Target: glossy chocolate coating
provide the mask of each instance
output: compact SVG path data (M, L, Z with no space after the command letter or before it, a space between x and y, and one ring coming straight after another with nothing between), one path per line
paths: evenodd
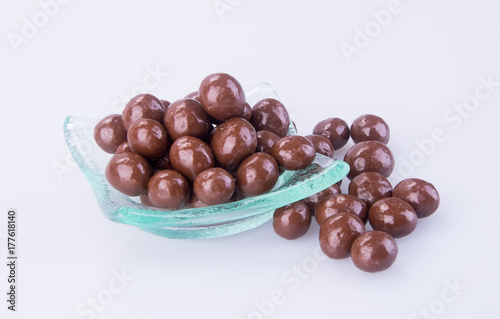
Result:
M280 137L283 137L287 134L290 122L289 114L283 104L277 100L271 98L267 98L260 101L255 104L252 109L252 117L251 122L257 131L266 130L270 131L274 133Z
M235 182L233 176L224 169L217 167L206 170L202 172L194 179L193 190L199 200L208 205L215 205L227 202L233 195L235 188Z
M199 95L198 91L193 91L195 92L192 92L184 97L187 98L188 98L197 100L199 103L200 99L199 101Z
M143 118L153 119L161 123L163 119L165 112L165 107L159 99L154 96L150 94L139 94L131 99L126 105L124 110L122 114L122 119L124 128L128 131L129 127L136 121Z
M243 161L238 168L236 175L236 181L239 192L246 196L254 196L266 193L270 191L273 188L277 181L279 176L279 172L277 163L271 155L262 152L258 152L251 155L244 160Z
M343 259L349 257L352 244L356 238L365 232L365 229L363 221L353 214L345 213L340 213L328 218L321 224L319 238L320 246L323 252L329 257L335 259Z
M252 109L250 105L246 102L244 106L242 113L238 116L250 122L252 117Z
M190 188L188 183L182 174L174 170L162 170L153 175L148 184L148 195L151 202L154 206L169 209L179 209L184 207L188 201L190 196Z
M169 150L167 150L164 154L163 156L158 159L152 160L150 162L152 166L155 170L161 170L172 169L172 166L170 162L169 155Z
M98 146L107 153L114 154L119 146L127 140L127 133L123 126L122 121L122 115L113 114L105 117L97 123L94 129L94 138Z
M364 172L375 172L379 173L385 177L389 177L393 170L395 164L393 155L389 148L383 143L375 141L366 141L354 145L345 155L344 160L350 167L350 171L347 177L351 179Z
M368 231L355 239L351 248L351 255L354 265L361 270L372 273L379 272L387 269L392 266L396 259L397 258L398 250L397 244L392 236L382 231Z
M111 186L122 193L131 196L139 196L147 190L147 185L149 180L153 174L153 169L147 160L139 154L133 153L121 153L119 154L115 154L110 160L105 169L105 176Z
M325 198L331 195L337 194L341 194L341 190L339 184L335 184L325 189L304 199L303 200L310 210L312 215L314 215L318 203Z
M208 144L197 138L189 136L184 136L174 141L170 149L169 156L170 162L173 168L184 175L188 180L193 180L204 170L214 167L215 163L213 153Z
M291 240L299 238L306 234L310 227L311 221L311 215L309 209L302 201L298 201L289 205L276 209L273 216L273 228L276 234L286 239Z
M208 76L203 80L198 91L201 104L208 114L218 120L222 121L239 116L243 112L246 101L245 100L245 94L240 84L236 79L229 75L224 73L216 73Z
M242 161L256 150L257 144L257 138L255 129L249 122L241 118L232 118L218 126L211 140L211 144L213 152L219 164L228 170L235 170Z
M390 137L390 131L389 127L385 121L381 118L375 115L367 114L359 117L354 120L351 126L350 133L352 138L355 143L358 143L368 141L378 141L384 144L388 144Z
M165 114L163 123L166 128L171 139L175 140L183 136L193 136L201 139L205 138L208 133L211 124L208 116L199 102L193 99L186 98L186 99L177 100L170 105Z
M120 144L116 150L115 154L117 154L129 152L134 152L131 148L129 144L128 145L128 141L124 141L124 142Z
M257 136L257 145L256 152L264 152L270 154L272 146L280 139L280 137L274 133L270 131L265 130L261 130L256 132Z
M373 229L387 232L389 234L395 238L398 238L406 236L412 233L416 227L418 219L416 214L411 205L401 199L393 197L387 197L375 202L371 207L369 211L369 221Z
M322 135L319 135L314 134L305 136L309 141L311 141L314 147L316 152L328 157L333 158L334 153L334 149L332 144L329 139Z
M368 208L369 208L377 201L383 198L392 196L393 189L391 184L385 177L378 173L374 172L365 172L355 177L351 182L348 189L349 194L353 195L364 201Z
M350 137L349 128L346 122L341 119L337 118L329 118L324 120L317 123L313 130L313 134L322 135L328 138L331 142L333 146L334 150L339 150L345 145L346 145Z
M415 178L411 178L401 181L394 189L393 196L404 200L412 206L419 218L424 218L433 214L439 206L440 200L439 194L436 188L430 183L420 179Z
M331 195L322 199L316 206L315 213L315 217L319 225L321 225L323 221L332 216L341 213L347 213L352 214L358 217L365 225L368 218L368 209L365 203L360 199L355 196L347 194L337 194L335 195Z
M289 170L297 170L302 169L310 165L314 161L316 154L313 144L307 138L297 135L289 135L291 136L286 136L277 141L273 146L271 150L271 154L277 161L280 167Z
M168 110L168 106L169 107L171 103L169 101L162 99L160 99L160 100L163 105L166 111L167 108Z
M168 147L168 136L167 132L161 123L151 119L141 119L134 122L130 127L127 134L127 137L130 148L135 152L149 159L157 159L163 156Z

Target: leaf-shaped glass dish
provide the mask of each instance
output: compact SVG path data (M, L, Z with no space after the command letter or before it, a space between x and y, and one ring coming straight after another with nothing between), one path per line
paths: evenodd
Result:
M349 167L345 162L339 161L317 154L314 162L306 168L301 170L283 172L272 191L262 195L248 198L234 202L212 206L168 211L164 209L149 207L141 204L138 198L132 198L122 194L109 185L104 175L105 168L111 156L100 149L95 142L93 136L93 129L99 120L79 117L67 117L64 124L64 132L68 147L77 164L89 182L95 194L99 206L105 217L113 221L136 226L145 231L169 238L209 238L226 236L242 232L256 227L271 219L275 209L302 199L318 192L330 186L339 181L347 175ZM247 101L251 105L264 98L279 98L270 84L264 83L246 92ZM289 134L297 134L292 124L289 128Z

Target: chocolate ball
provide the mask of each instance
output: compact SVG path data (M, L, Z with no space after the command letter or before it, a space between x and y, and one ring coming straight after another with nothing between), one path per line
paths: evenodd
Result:
M168 146L168 137L167 132L161 123L151 119L147 119L143 118L134 122L130 127L127 134L128 142L131 149L141 155L149 159L156 159L162 157Z
M208 144L197 138L189 136L184 136L174 141L170 149L169 154L170 162L173 168L185 176L188 180L193 180L203 171L215 166L214 156Z
M303 200L304 202L308 207L311 212L313 216L318 203L325 198L331 195L337 194L341 194L341 190L339 184L335 184L323 190L304 199Z
M124 128L128 131L129 127L136 121L143 118L152 119L161 123L163 119L165 112L165 107L159 99L154 96L150 94L139 94L131 99L126 105L124 110L122 114L122 119Z
M322 135L311 134L313 135L304 136L312 143L314 147L316 152L328 157L333 158L334 153L334 149L332 144L329 139Z
M105 169L105 176L112 187L124 194L130 196L139 196L147 190L147 185L149 180L153 174L153 169L147 160L139 154L133 153L121 153L119 154L115 154L110 160Z
M120 144L116 150L115 154L130 152L134 152L130 147L128 143L128 141L124 141L124 142Z
M319 225L321 225L323 221L330 217L340 213L347 213L352 214L356 216L366 224L368 217L368 209L366 205L362 200L355 196L347 194L336 194L323 198L316 206L315 213L315 217Z
M193 191L187 204L186 203L186 208L192 208L207 207L208 205L202 202L196 195Z
M164 117L163 123L166 128L171 139L175 140L183 136L191 136L202 139L205 138L208 133L211 124L208 116L199 102L193 99L186 98L184 99L178 100L172 103L167 110Z
M247 103L245 103L244 108L242 112L239 116L240 117L248 121L251 121L252 115L252 110L251 106Z
M397 258L398 250L397 244L392 236L382 231L368 231L355 239L351 248L351 255L354 265L361 270L372 273L379 272L387 269L392 266L396 259Z
M365 232L365 229L363 221L353 214L345 213L340 213L325 219L320 228L319 240L321 249L326 256L335 259L343 259L350 256L351 246L356 238Z
M240 165L236 173L236 182L239 192L246 196L255 196L269 192L274 186L278 180L279 174L278 166L274 158L269 154L261 152L257 152L246 158Z
M393 170L395 164L393 155L389 148L383 143L375 141L366 141L354 145L345 155L344 160L350 167L350 171L347 176L350 180L351 179L364 172L375 172L379 173L385 177L389 177Z
M215 205L227 202L233 195L235 188L235 182L233 177L230 173L223 169L218 167L210 168L200 173L194 180L193 190L199 200L208 205Z
M167 150L163 155L163 156L158 159L152 160L150 162L152 166L155 170L161 170L172 169L172 166L170 162L169 155L169 150Z
M314 161L316 154L313 144L306 138L298 135L290 135L282 138L275 143L271 149L271 154L277 161L280 167L289 170L297 170L305 168L311 164Z
M208 76L201 83L199 90L199 95L200 101L203 107L208 114L218 120L223 121L238 116L243 112L245 105L245 94L240 84L236 79L229 75L224 73L216 73Z
M415 178L412 178L401 181L394 189L393 196L404 200L412 206L419 218L424 218L433 214L439 206L440 198L438 191L432 184L423 180Z
M195 92L192 92L184 97L187 98L188 98L197 100L199 103L200 99L199 101L199 95L198 91L193 91Z
M270 131L274 133L280 137L283 137L287 134L290 122L289 114L283 104L277 100L272 98L268 98L260 101L256 103L252 109L252 117L251 122L256 130L266 130Z
M190 193L190 188L188 183L182 174L174 170L162 170L153 175L148 184L148 195L152 204L158 207L170 209L179 209L184 207L189 199Z
M272 146L280 139L280 137L274 133L270 131L265 130L261 130L256 132L257 138L257 145L256 152L264 152L270 154Z
M235 170L242 161L256 150L257 144L257 138L255 129L249 122L241 118L232 118L218 126L212 138L211 143L212 149L217 160L220 165L228 170Z
M359 117L354 120L351 126L350 133L352 138L355 143L358 143L368 141L378 141L384 144L388 144L390 137L390 131L389 127L385 121L381 118L375 115L367 114Z
M328 138L331 142L333 146L334 150L339 150L345 145L346 145L349 139L349 128L346 122L341 119L337 118L329 118L324 120L317 123L313 130L313 134L322 135Z
M166 111L167 108L168 110L168 106L169 107L171 103L169 101L162 99L160 99L160 100L163 105Z
M378 230L386 232L395 238L398 238L406 236L413 232L417 225L418 220L417 215L410 204L401 199L393 197L387 197L389 198L384 198L374 203L369 210L369 221L374 230Z
M127 133L123 126L122 121L122 115L113 114L105 117L97 123L94 129L94 138L98 146L107 153L114 154L119 146L127 140Z
M365 172L355 177L351 182L348 189L349 194L353 195L364 201L368 208L372 205L377 201L383 198L392 196L393 189L391 184L385 177L378 173L374 172Z
M286 239L291 240L299 238L306 234L309 229L311 222L311 215L309 210L307 207L302 201L298 201L275 210L273 217L273 228L276 234Z

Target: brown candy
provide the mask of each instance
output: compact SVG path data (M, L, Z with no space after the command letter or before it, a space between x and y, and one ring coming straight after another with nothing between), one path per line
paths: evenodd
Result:
M128 143L128 141L124 141L124 142L120 144L116 150L115 154L130 152L134 152L133 151L130 147Z
M350 136L349 132L349 128L346 122L341 119L337 118L329 118L324 120L317 123L313 130L313 134L322 135L328 138L331 142L333 146L334 150L338 150L342 148L348 141Z
M128 131L129 127L136 121L143 118L152 119L161 123L163 119L165 112L165 107L159 99L154 96L150 94L141 94L132 98L127 104L122 114L122 119L124 128Z
M325 198L331 195L337 194L341 194L341 190L339 184L335 184L323 190L304 199L303 200L310 210L312 215L314 215L318 203Z
M170 162L169 155L169 150L167 150L164 154L163 156L158 159L152 160L150 162L152 166L155 170L161 170L172 169L172 166Z
M256 150L257 144L257 138L255 129L249 122L241 118L232 118L217 127L211 141L212 150L219 164L228 170L235 170L242 161Z
M257 138L257 145L256 152L264 152L270 154L272 146L280 139L280 137L274 133L270 131L265 130L261 130L256 132Z
M353 214L345 213L339 213L334 216L329 217L321 224L319 238L320 246L323 252L329 257L335 259L343 259L350 256L351 246L356 238L365 232L365 229L363 221Z
M274 133L280 137L283 137L287 134L290 122L290 118L286 109L282 103L275 99L269 98L260 101L255 104L252 110L252 117L251 122L257 131L266 130L270 131Z
M390 131L389 127L385 121L381 118L375 115L367 114L359 117L354 120L351 126L350 133L352 138L355 143L358 143L368 141L378 141L384 144L388 144L390 137Z
M138 196L144 193L147 189L147 185L150 178L153 174L153 169L147 160L139 154L133 153L121 153L119 154L115 154L110 160L105 170L105 176L111 186L122 193L129 196Z
M252 110L251 106L247 103L245 103L244 108L242 112L239 116L240 117L248 121L251 121L252 115Z
M169 154L170 163L174 169L184 175L188 180L193 180L203 171L209 168L214 167L215 163L213 154L208 144L197 138L189 136L184 136L174 141L170 149Z
M374 230L380 230L386 232L395 238L405 237L413 232L417 225L417 215L410 204L401 199L393 197L387 197L389 198L384 198L374 203L369 210L369 221Z
M306 234L309 229L311 222L311 215L309 209L302 201L298 201L289 205L276 209L273 216L273 226L275 233L284 238L291 240L299 238Z
M382 231L368 231L355 239L351 248L351 255L354 265L361 270L372 273L382 271L392 266L396 259L397 258L398 250L397 244L392 236Z
M273 146L271 150L271 155L275 158L279 165L281 167L288 170L297 170L302 169L310 165L314 161L316 154L314 147L310 141L304 137L296 135L289 135L291 136L286 136L277 141Z
M331 195L321 200L316 206L315 213L315 217L319 225L321 225L323 221L332 216L341 213L347 213L352 214L356 216L366 224L368 217L368 209L365 203L360 199L355 196L347 194L337 194L335 195Z
M169 107L171 103L169 101L162 99L160 99L160 100L163 105L166 111L167 108L168 110L168 106Z
M189 184L182 174L174 170L163 170L156 173L150 180L148 184L148 195L151 203L157 207L172 209L179 209L184 207L189 199L190 193Z
M208 205L215 205L227 202L233 195L235 188L235 182L233 176L228 172L221 168L217 167L208 169L202 172L194 179L193 190L199 200Z
M334 153L334 149L332 144L329 139L322 135L321 135L311 134L313 135L304 136L310 141L311 141L314 147L316 152L328 157L333 158Z
M211 125L208 116L199 102L193 99L186 98L184 99L178 100L172 103L167 110L164 117L163 123L166 128L171 139L175 140L183 136L193 136L201 139L205 138Z
M254 196L269 192L274 186L278 180L279 174L278 166L274 158L269 154L261 152L258 152L251 155L244 160L238 168L236 175L236 182L240 193L246 196Z
M355 145L346 153L344 160L350 167L350 171L347 177L351 179L364 172L375 172L379 173L385 177L389 177L393 170L395 164L393 155L389 148L383 143L375 141L365 141L367 142L362 142Z
M131 149L141 155L149 159L156 159L162 157L168 146L168 136L166 131L162 124L154 120L145 118L136 121L130 126L127 135L128 142Z
M208 114L218 120L223 121L240 115L244 111L245 103L245 94L241 86L237 80L228 74L222 73L216 73L208 76L203 80L198 91L201 104Z
M98 146L106 152L112 154L114 154L119 146L127 140L127 133L123 126L122 121L122 115L113 114L105 117L97 123L94 129L94 138Z
M385 177L378 173L374 172L367 172L359 175L354 178L349 185L348 192L349 190L349 194L353 195L364 201L368 208L372 205L377 201L383 198L387 197L391 197L393 189L391 184Z
M393 196L404 200L410 204L414 209L419 219L420 218L424 218L433 214L439 206L440 200L439 194L436 188L432 184L420 179L415 178L411 178L401 181L394 189Z

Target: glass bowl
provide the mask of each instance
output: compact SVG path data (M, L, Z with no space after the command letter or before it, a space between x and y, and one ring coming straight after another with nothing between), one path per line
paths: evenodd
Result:
M90 184L96 197L99 206L105 217L113 221L136 226L145 231L169 238L208 238L221 237L239 233L257 227L272 218L275 209L305 198L322 190L338 182L348 174L349 167L345 162L336 160L317 154L314 162L305 169L293 171L286 171L281 174L277 183L271 192L261 195L229 203L206 207L175 210L168 210L149 207L141 204L139 198L129 197L115 190L107 181L104 175L105 168L112 155L104 152L96 144L93 137L93 129L99 120L79 117L66 117L64 124L64 132L67 144L73 157ZM277 94L269 84L264 83L246 92L247 101L251 105L264 98L278 98ZM297 134L292 124L289 128L289 134Z

